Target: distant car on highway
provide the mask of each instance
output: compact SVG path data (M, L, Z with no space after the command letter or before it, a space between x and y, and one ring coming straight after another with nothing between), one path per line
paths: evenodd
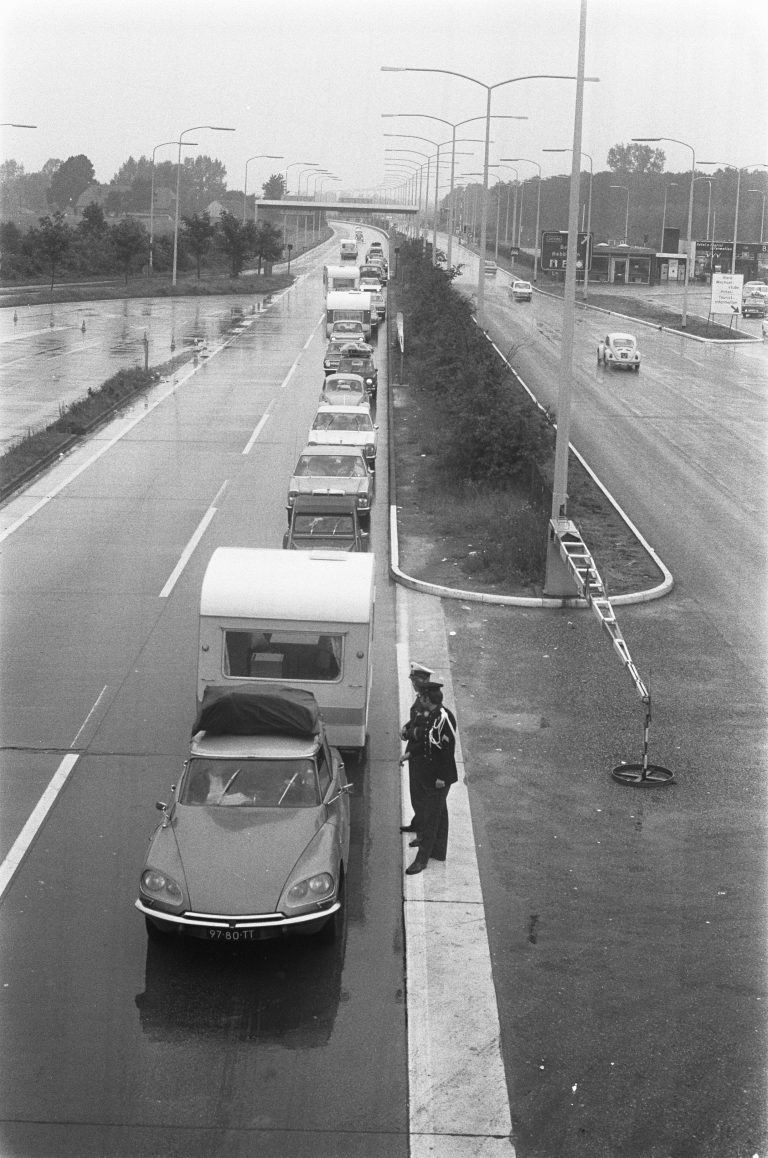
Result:
M640 367L640 357L635 337L630 333L609 333L598 343L597 352L597 363L614 368L632 369L637 372Z
M286 507L290 524L292 506L299 495L321 494L352 495L355 499L359 516L366 522L370 514L375 488L375 479L360 448L336 445L322 446L309 444L305 447L297 462L290 480Z
M484 260L484 268L485 276L491 276L495 277L497 273L497 265L495 261L489 260Z
M353 374L362 376L367 395L371 401L375 403L377 392L378 372L373 359L373 348L366 343L357 342L344 345L341 349L341 355L337 370L338 374Z
M533 288L531 282L518 279L512 282L510 289L510 295L514 301L532 301Z
M742 300L741 313L744 318L751 317L765 318L768 311L768 295L753 292L743 296Z
M363 378L360 374L340 373L330 375L326 377L320 397L320 404L364 408L367 413L371 409Z

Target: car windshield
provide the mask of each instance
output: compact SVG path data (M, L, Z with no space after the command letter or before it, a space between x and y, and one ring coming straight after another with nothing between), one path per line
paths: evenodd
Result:
M358 455L301 455L294 474L299 477L332 477L361 478L366 476L367 471L363 459Z
M304 536L330 538L354 538L354 523L351 515L342 515L330 514L326 515L308 514L294 516L293 529L295 534Z
M190 761L179 798L181 805L220 807L272 807L295 808L317 807L321 802L314 760L309 758L291 759L225 759L193 757Z
M321 413L317 415L313 424L313 430L332 431L340 432L345 431L359 432L373 430L373 424L368 414L362 412L358 414L327 414Z

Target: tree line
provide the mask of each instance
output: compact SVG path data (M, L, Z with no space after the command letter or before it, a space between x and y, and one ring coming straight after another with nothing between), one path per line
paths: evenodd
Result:
M85 208L77 225L71 227L60 210L40 217L38 225L24 231L11 221L0 225L1 272L4 281L19 281L46 275L53 290L56 276L77 277L121 273L127 282L132 273L146 272L150 265L150 238L142 222L126 216L115 224L108 223L102 207L93 203ZM205 211L182 217L178 240L177 267L182 271L195 269L199 280L203 271L219 272L225 267L231 277L237 277L249 261L256 259L259 273L263 265L279 260L283 247L282 231L268 222L241 221L231 213L223 212L217 222ZM152 269L159 273L171 271L173 259L173 237L166 235L152 238Z

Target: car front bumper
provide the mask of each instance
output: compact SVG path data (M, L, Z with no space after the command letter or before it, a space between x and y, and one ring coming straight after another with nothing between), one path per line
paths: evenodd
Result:
M134 906L163 932L171 935L184 936L211 941L243 942L271 939L293 935L311 935L319 931L330 916L337 912L341 906L338 899L320 903L315 911L288 918L281 913L257 914L238 916L199 913L188 911L178 915L153 908L138 897Z

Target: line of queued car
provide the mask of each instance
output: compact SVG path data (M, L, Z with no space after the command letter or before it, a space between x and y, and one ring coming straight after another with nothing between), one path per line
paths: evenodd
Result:
M324 378L317 410L290 480L286 505L289 524L282 543L285 549L327 549L347 551L364 551L368 550L370 518L375 492L375 474L378 434L371 412L376 403L378 384L378 369L375 364L373 347L366 341L362 322L350 320L333 322L323 362ZM366 264L370 266L379 256L384 279L386 266L381 242L373 242L366 255Z

